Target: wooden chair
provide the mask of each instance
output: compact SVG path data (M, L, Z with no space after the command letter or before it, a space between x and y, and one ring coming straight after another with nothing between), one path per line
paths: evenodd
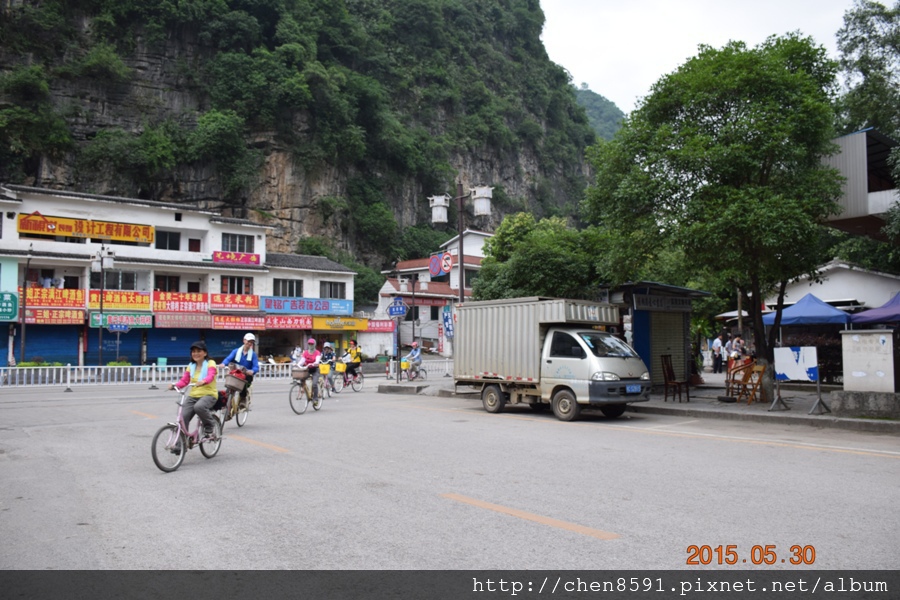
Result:
M726 375L726 396L735 397L740 385L749 379L755 362L749 362L746 364L742 364L727 370Z
M673 367L671 355L661 355L662 368L664 377L664 402L668 401L667 400L670 387L673 388L673 403L677 392L679 402L681 402L681 397L682 387L685 391L688 403L690 401L689 388L689 380L680 380L675 376L675 372Z
M750 370L747 378L739 384L737 401L739 402L746 397L748 405L757 399L757 391L761 383L763 375L767 365L754 364Z

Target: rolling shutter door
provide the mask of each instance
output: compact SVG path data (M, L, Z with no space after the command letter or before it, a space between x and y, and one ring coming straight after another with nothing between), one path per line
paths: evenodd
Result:
M136 328L124 333L117 333L103 330L103 361L104 365L119 359L126 359L133 365L141 365L141 348L144 329ZM99 356L98 348L99 340L99 328L89 328L88 333L88 344L84 359L86 365L99 365Z
M661 364L661 355L669 353L672 357L673 367L678 378L687 377L685 344L687 339L686 322L688 317L687 313L669 312L651 312L651 347L652 365L648 365L651 372L651 377L653 385L664 385L664 379Z
M147 364L157 364L158 358L167 358L167 365L187 365L190 361L190 344L202 338L201 332L195 329L180 329L154 328L147 331Z
M37 357L48 363L58 362L64 364L78 365L79 351L79 332L83 326L75 325L26 325L26 337L25 360L30 361ZM18 355L20 338L17 337L14 350ZM21 335L21 325L19 325L17 335ZM17 361L22 362L22 358L18 356Z

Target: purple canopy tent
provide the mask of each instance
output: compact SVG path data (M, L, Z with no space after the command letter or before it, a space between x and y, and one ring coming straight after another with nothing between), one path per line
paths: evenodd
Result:
M861 312L850 316L852 324L864 324L894 322L900 322L900 293L897 293L894 297L882 306Z

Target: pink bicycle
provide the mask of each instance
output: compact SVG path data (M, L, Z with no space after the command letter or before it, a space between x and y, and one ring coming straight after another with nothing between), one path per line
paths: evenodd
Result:
M177 403L179 407L176 422L166 424L157 431L152 442L151 451L154 462L159 469L165 472L171 472L177 470L183 462L187 451L198 445L203 456L209 459L215 456L219 451L222 440L222 422L218 414L213 414L214 423L214 430L212 436L206 436L201 433L201 421L197 418L197 426L193 431L189 431L183 419L183 409L188 390L194 384L190 384L182 388L175 388L181 395Z

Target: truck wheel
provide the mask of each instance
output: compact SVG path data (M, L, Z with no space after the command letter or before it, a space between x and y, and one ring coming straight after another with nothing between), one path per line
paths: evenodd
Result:
M484 388L482 392L482 401L485 410L490 413L499 413L503 411L506 401L506 400L498 385L489 385Z
M608 418L612 419L620 417L624 413L626 409L626 405L622 404L614 404L600 407L601 412Z
M557 418L562 421L572 421L577 419L580 413L581 406L576 401L574 394L568 390L561 390L554 395L552 402L552 409Z

